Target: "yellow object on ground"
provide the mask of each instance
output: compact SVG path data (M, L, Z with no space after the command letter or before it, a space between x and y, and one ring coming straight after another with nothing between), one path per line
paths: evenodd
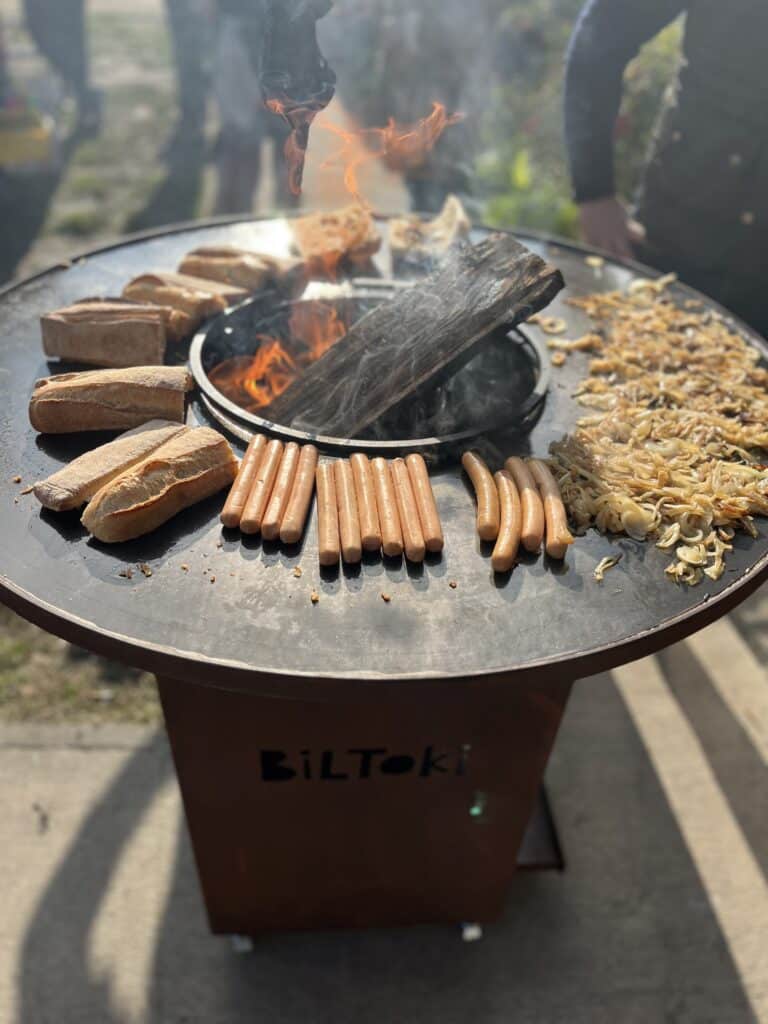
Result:
M45 164L51 161L54 151L54 124L51 118L28 108L0 110L0 168L8 169L31 164Z

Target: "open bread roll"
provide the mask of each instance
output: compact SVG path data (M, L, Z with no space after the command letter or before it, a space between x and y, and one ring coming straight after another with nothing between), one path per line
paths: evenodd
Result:
M170 307L185 317L184 336L191 334L205 320L223 311L229 306L234 305L247 297L248 292L241 288L188 275L170 272L153 272L140 275L128 283L123 290L122 297L139 302Z
M64 433L93 430L126 429L139 426L154 418L183 422L185 411L185 395L193 386L191 375L184 367L145 366L122 369L106 369L56 375L38 380L29 404L29 418L33 427L41 433Z
M44 480L34 484L34 493L43 506L54 511L65 511L81 507L101 488L132 466L142 461L158 448L178 434L189 429L182 424L156 419L137 428L127 431L115 439L84 454Z
M132 539L152 531L182 510L230 485L236 476L238 462L225 438L211 429L203 427L182 432L152 453L148 458L134 466L99 490L87 506L81 520L88 531L99 540L108 543L120 542Z

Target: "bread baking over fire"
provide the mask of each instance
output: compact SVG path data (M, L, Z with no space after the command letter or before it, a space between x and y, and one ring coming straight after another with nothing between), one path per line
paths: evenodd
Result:
M38 380L28 406L31 425L41 433L64 433L93 430L122 430L140 426L154 417L183 423L185 412L185 395L193 386L192 378L185 367L145 366L122 369L95 370L56 375Z
M364 263L380 248L381 240L373 218L365 208L357 203L335 211L313 213L292 221L295 246L302 257L308 261L324 263L334 266L344 259L357 263Z
M469 233L471 226L470 220L460 200L454 195L448 195L440 212L432 221L425 221L417 217L394 218L389 222L390 246L394 256L411 256L417 258L439 254L445 251L456 241Z
M225 438L210 428L203 427L184 431L157 449L146 459L132 467L100 489L87 505L81 520L86 529L98 540L108 543L130 540L152 531L184 509L230 485L237 474L238 462Z
M81 507L101 488L132 466L143 460L155 450L175 436L189 429L182 424L159 419L155 419L126 432L109 442L85 453L44 480L34 484L34 493L43 506L54 511L65 511Z

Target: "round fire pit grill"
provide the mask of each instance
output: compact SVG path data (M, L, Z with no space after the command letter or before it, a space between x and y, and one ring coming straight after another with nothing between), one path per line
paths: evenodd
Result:
M574 681L655 652L723 616L768 578L768 527L758 519L756 539L738 533L723 576L691 588L673 585L663 573L669 558L654 546L590 531L573 545L563 563L524 555L511 575L494 577L486 549L476 538L474 497L458 463L440 460L430 475L445 534L445 550L418 566L365 554L361 565L320 570L314 514L300 545L289 548L221 529L222 494L184 511L151 534L124 544L105 545L89 540L76 514L42 512L27 486L114 435L37 435L28 422L28 400L36 379L71 368L44 361L38 317L86 296L119 294L128 279L152 269L173 269L187 252L201 245L229 244L286 257L291 239L290 221L274 219L197 224L123 242L0 291L0 531L0 599L23 616L71 642L155 673L212 931L252 935L266 929L494 920L502 911L516 867L563 866L552 824L540 795L543 773ZM542 454L584 415L573 394L588 369L589 354L574 352L552 375L545 399L525 424L485 430L472 441L495 469L510 455ZM625 290L636 277L658 276L640 265L611 261L588 265L586 248L518 233L521 241L559 267L567 285L546 311L565 320L569 338L585 334L591 322L567 300L593 291ZM189 403L188 423L216 426L227 416L240 455L251 426L198 394ZM735 319L732 324L766 360L768 346ZM599 561L623 555L601 585L592 578ZM380 276L392 276L383 220L384 245L375 259ZM676 297L719 308L688 288L677 286ZM174 348L168 361L185 363L189 353ZM536 327L525 331L544 353Z
M314 443L323 449L343 454L353 450L395 455L417 451L443 462L454 458L478 436L501 430L528 431L537 418L546 399L551 377L549 355L542 337L529 337L523 330L500 327L490 333L471 358L416 395L407 405L419 411L441 400L444 431L421 436L401 436L407 415L394 411L378 429L356 438L328 437L320 431L303 430L274 421L236 402L215 385L209 374L227 358L253 354L282 310L287 315L301 300L282 301L272 293L265 292L207 322L195 336L189 350L189 364L206 410L219 424L242 440L247 440L256 432L265 432L286 440ZM356 287L339 301L346 307L357 300L362 304L360 315L395 292L384 279L376 289ZM437 425L428 414L418 417L425 426ZM461 398L471 390L474 400ZM458 407L458 415L451 414L452 405Z

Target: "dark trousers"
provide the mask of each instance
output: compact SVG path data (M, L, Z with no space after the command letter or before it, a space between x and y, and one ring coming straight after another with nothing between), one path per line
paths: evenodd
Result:
M209 82L209 75L205 65L205 49L206 27L204 19L188 0L165 0L171 37L178 91L178 99L180 122L189 127L203 131Z
M89 65L85 32L84 0L24 0L26 26L37 47L79 101L85 98L89 89Z

